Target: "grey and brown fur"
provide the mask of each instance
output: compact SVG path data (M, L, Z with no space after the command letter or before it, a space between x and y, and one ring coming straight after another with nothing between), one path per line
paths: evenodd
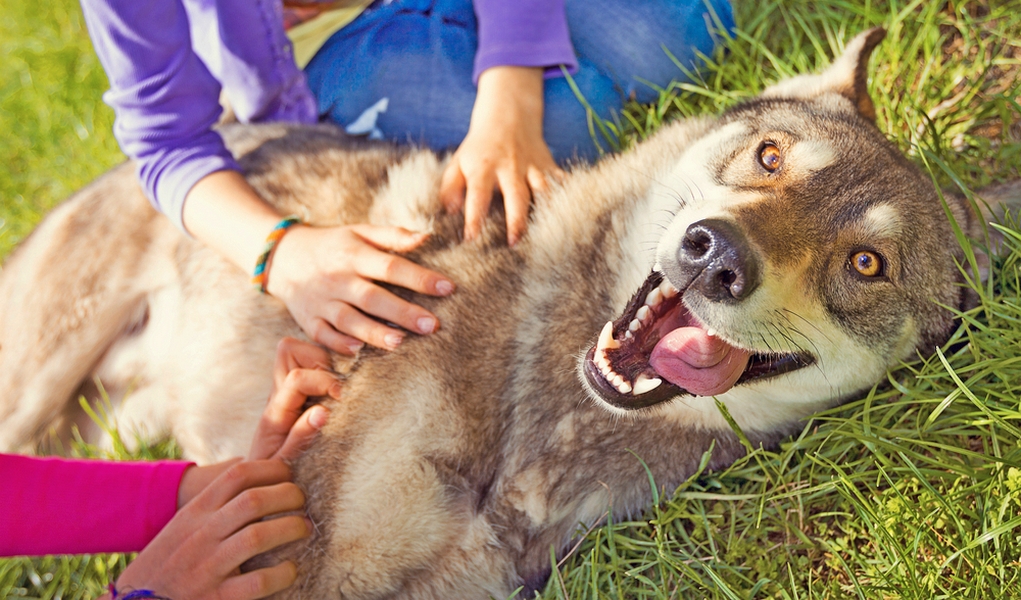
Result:
M652 495L640 456L660 486L671 489L695 472L703 454L715 443L709 468L725 467L744 452L711 398L684 395L642 410L608 406L578 372L603 325L619 316L655 266L672 278L679 246L691 224L708 218L730 222L761 270L761 285L741 302L714 302L680 281L685 305L726 341L768 356L801 352L811 363L790 373L744 383L718 396L754 444L774 444L812 414L875 384L889 368L944 341L955 326L948 310L965 302L957 266L962 254L931 181L881 136L864 85L864 66L882 31L859 35L827 72L782 83L719 117L678 121L625 154L573 171L563 184L536 200L528 233L515 248L506 247L500 217L491 218L482 238L460 244L461 217L444 214L436 197L443 162L431 153L355 144L332 128L265 127L229 129L227 136L256 189L281 210L317 224L371 222L434 232L430 242L414 258L456 280L459 290L448 299L414 298L439 316L443 328L432 336L410 337L394 352L366 350L356 361L337 365L347 383L319 440L294 467L318 531L312 539L276 554L297 560L302 576L287 598L503 598L522 585L529 596L549 576L551 546L563 554L580 527L648 506ZM76 410L75 396L97 375L111 395L121 430L177 437L186 457L205 463L244 453L269 389L277 339L301 333L280 303L249 290L247 277L152 212L127 165L115 169L57 208L13 256L0 277L0 450L32 450L53 429L59 437L75 422L100 439ZM862 280L849 271L848 254L861 246L883 253L890 263L882 280ZM763 141L776 144L784 156L780 171L767 174L756 160ZM981 225L962 200L948 196L951 212L967 232Z

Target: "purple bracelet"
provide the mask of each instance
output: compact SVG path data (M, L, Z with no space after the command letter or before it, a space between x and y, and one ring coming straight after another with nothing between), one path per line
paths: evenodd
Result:
M171 600L169 598L155 594L152 590L142 589L133 590L123 595L120 594L113 583L108 584L108 590L113 600L141 600L145 599L154 600Z

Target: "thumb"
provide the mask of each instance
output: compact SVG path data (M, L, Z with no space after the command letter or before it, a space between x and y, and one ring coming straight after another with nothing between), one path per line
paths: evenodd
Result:
M274 457L287 461L295 460L307 449L319 431L327 422L330 410L321 405L316 405L305 411L292 428L283 444Z

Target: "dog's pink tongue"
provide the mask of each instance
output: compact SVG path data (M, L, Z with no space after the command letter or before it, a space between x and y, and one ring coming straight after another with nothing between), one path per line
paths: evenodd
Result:
M710 337L702 328L689 326L673 330L658 342L650 356L650 365L660 376L695 395L708 396L724 393L734 385L746 368L750 356L748 352L738 349L715 337Z

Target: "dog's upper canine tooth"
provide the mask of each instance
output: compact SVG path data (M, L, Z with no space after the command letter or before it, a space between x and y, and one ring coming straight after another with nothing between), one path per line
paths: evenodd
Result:
M608 321L604 326L599 336L597 343L597 349L616 349L621 345L613 337L613 325L612 321Z
M649 292L646 298L645 303L647 306L654 307L658 306L662 300L662 294L658 287Z
M639 395L647 393L655 389L662 384L662 380L659 378L651 378L643 373L638 376L634 384L632 395Z

